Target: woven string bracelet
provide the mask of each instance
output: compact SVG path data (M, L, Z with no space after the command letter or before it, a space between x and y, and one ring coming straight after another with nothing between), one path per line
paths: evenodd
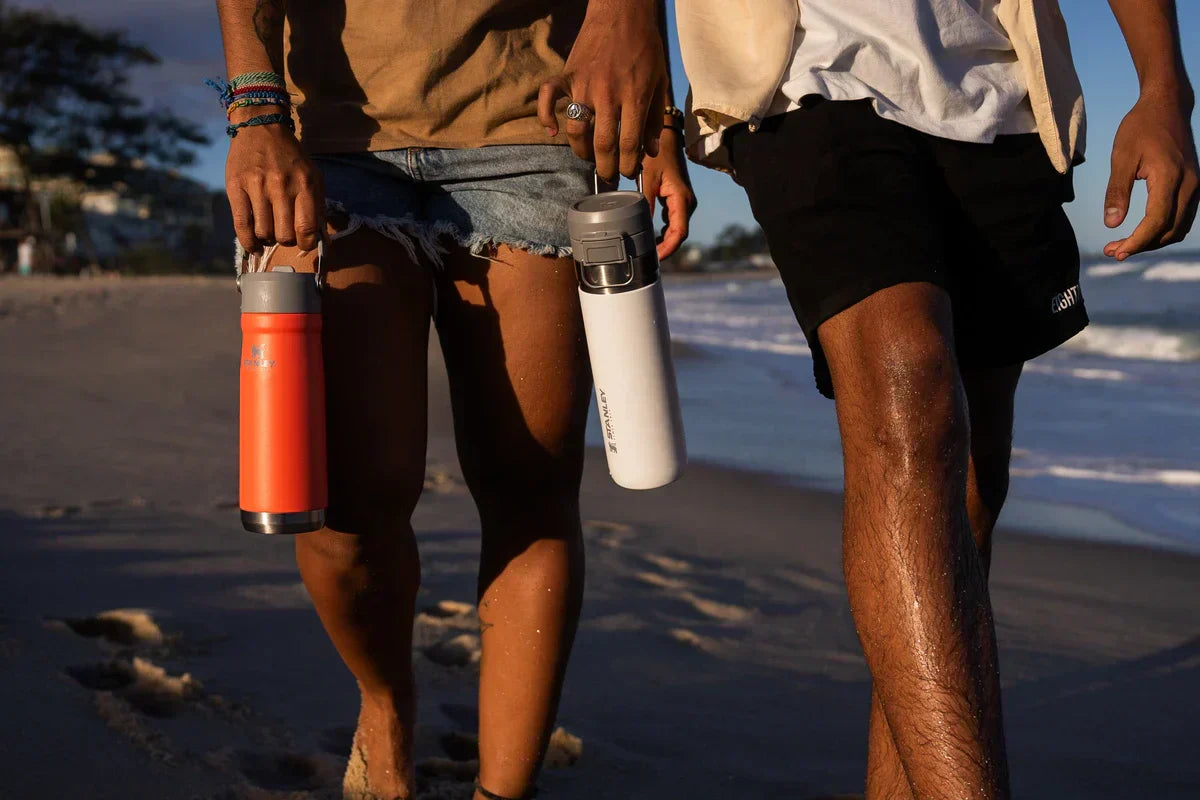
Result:
M290 99L288 98L286 84L282 76L272 72L251 72L236 76L228 82L208 79L204 83L219 92L222 107L227 109L236 100L244 96L249 97L264 96L264 93L274 93L287 101L280 104L290 106Z
M237 136L239 129L274 124L280 124L295 132L295 124L290 115L281 113L270 114L257 116L240 123L230 125L226 127L226 133L231 139Z

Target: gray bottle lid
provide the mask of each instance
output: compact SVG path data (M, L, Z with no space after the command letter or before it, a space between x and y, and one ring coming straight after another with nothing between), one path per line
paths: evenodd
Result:
M581 238L588 233L618 232L626 236L634 236L646 230L654 230L648 202L640 192L630 191L614 191L589 196L575 203L568 211L568 222L572 238Z
M290 267L275 266L271 271L241 273L238 283L241 294L241 313L321 313L321 300L316 276L312 273L297 273Z

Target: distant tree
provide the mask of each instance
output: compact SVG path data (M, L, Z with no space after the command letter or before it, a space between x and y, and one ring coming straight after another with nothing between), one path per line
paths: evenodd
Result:
M765 236L762 230L756 225L752 230L735 223L726 226L717 236L705 255L709 260L731 260L744 258L767 251Z
M129 70L159 63L158 57L141 45L128 41L122 33L97 31L74 20L45 11L11 8L0 0L0 144L16 151L28 199L32 201L31 183L35 178L66 177L95 186L136 183L141 167L174 168L192 163L195 146L208 142L190 123L165 110L149 109L129 87ZM35 232L41 226L36 214L30 212L24 225ZM36 204L29 202L26 207L32 212Z

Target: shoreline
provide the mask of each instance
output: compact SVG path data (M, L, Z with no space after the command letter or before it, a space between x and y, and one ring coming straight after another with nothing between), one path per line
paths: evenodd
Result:
M1054 542L1109 546L1115 549L1143 550L1162 555L1179 556L1200 561L1200 546L1172 539L1152 531L1138 528L1104 510L1095 509L1080 503L1026 499L1009 497L1002 510L996 532L997 536L1013 536L1024 539L1042 539ZM742 475L749 479L796 490L809 495L824 496L841 504L842 490L832 488L823 479L726 463L716 460L690 458L684 474L695 468L711 472ZM1007 522L1012 506L1035 507L1045 506L1062 513L1067 517L1056 526L1040 528L1034 525ZM1135 539L1124 539L1114 535L1096 537L1088 535L1070 523L1085 521L1090 514L1100 516L1109 526L1126 529ZM589 459L604 462L604 450L600 446L588 445Z
M238 313L228 277L193 281L103 281L114 290L52 308L20 301L0 283L0 348L0 433L0 599L0 701L10 721L0 739L0 797L80 796L95 800L331 800L338 792L358 706L355 684L324 634L297 574L290 539L242 532L236 509ZM870 685L841 580L841 494L799 487L768 474L694 461L681 481L650 493L629 492L612 484L601 452L588 448L581 500L588 563L584 607L558 721L565 730L541 784L544 796L566 800L761 799L817 797L862 792ZM1008 528L1001 519L992 575L1014 796L1124 800L1129 797L1190 798L1200 780L1191 731L1200 712L1200 558L1141 547L1069 540ZM429 440L424 494L413 518L422 560L414 659L420 703L415 749L424 787L419 800L469 800L475 763L443 743L469 741L477 724L478 624L474 605L480 522L457 466L444 373L435 343L430 352Z

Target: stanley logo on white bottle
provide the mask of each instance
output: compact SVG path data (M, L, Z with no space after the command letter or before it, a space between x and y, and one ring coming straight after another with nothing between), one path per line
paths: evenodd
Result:
M611 412L609 408L607 397L604 391L597 387L597 391L600 404L605 437L608 450L612 453L617 453L618 449L616 443L615 431Z

